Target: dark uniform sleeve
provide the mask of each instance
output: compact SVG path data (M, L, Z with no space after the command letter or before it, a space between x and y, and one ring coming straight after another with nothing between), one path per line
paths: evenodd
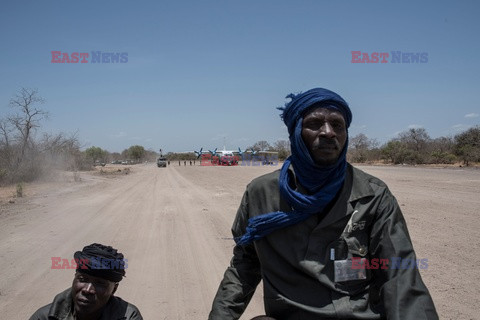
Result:
M131 304L129 304L126 319L131 320L143 320L143 318L140 312L137 307Z
M429 266L427 260L417 260L404 218L396 200L387 188L384 193L378 207L376 220L372 228L370 241L371 253L376 258L389 260L388 268L375 270L376 285L388 320L413 319L419 320L426 319L438 319L433 301L421 278L418 268L425 268Z
M261 274L259 261L253 243L245 246L235 246L233 250L233 257L231 260L230 265L225 272L213 302L212 309L209 315L209 320L223 320L238 319L242 315L251 299L261 279ZM243 198L232 227L232 233L235 238L244 234L248 220L248 191L246 191Z
M37 310L29 319L30 320L48 320L48 315L50 308L51 304L49 304Z

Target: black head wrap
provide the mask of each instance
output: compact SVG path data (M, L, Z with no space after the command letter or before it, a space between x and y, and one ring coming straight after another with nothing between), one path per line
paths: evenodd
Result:
M83 273L115 282L120 282L125 275L126 261L122 253L120 253L115 249L110 246L95 243L88 246L85 246L82 251L75 252L74 257L77 263L77 272Z

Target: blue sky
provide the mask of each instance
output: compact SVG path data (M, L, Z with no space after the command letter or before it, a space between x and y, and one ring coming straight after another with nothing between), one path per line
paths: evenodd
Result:
M76 132L85 147L96 146L118 153L136 143L153 150L180 151L221 148L225 140L227 149L244 148L259 140L273 141L289 138L276 107L284 105L286 94L308 90L313 87L324 87L339 93L351 106L353 119L350 136L362 133L383 143L411 127L424 127L431 137L453 135L480 123L480 106L478 99L480 79L479 2L475 1L292 1L82 1L1 1L0 8L0 117L13 112L8 106L9 99L22 87L36 88L47 101L43 106L51 115L41 129L49 133ZM51 63L53 50L68 53L81 52L128 53L128 63L90 63L61 63ZM389 53L388 63L352 63L352 51ZM428 53L427 63L391 63L391 51L407 53Z

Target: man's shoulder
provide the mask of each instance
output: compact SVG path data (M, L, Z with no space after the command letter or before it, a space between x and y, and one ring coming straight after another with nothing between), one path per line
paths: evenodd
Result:
M50 303L38 309L29 319L30 320L48 320L49 318L49 312L52 305L52 303Z
M262 175L253 179L249 184L247 188L251 190L255 190L261 188L270 187L268 186L274 187L278 187L278 182L280 174L280 170L275 170L275 171Z
M29 320L65 319L69 313L71 305L71 289L68 289L56 295L53 302L39 309L31 316ZM136 306L126 301L119 297L112 296L103 315L102 319L116 319L139 320L143 319L139 310Z
M385 182L378 178L360 169L349 164L352 170L353 181L354 185L365 188L369 188L375 193L388 189L388 187Z
M143 319L139 310L135 305L126 301L121 298L113 295L108 305L108 311L106 310L108 314L116 319L126 319L139 320Z
M62 292L56 295L52 303L46 305L38 309L30 318L30 320L41 320L54 319L58 319L67 315L70 309L71 303L70 301L71 297L71 289L67 289Z

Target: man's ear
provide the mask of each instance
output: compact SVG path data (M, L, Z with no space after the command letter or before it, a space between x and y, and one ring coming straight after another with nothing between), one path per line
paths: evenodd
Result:
M112 295L115 293L118 287L119 283L117 283L119 282L115 283L114 288L112 292Z

